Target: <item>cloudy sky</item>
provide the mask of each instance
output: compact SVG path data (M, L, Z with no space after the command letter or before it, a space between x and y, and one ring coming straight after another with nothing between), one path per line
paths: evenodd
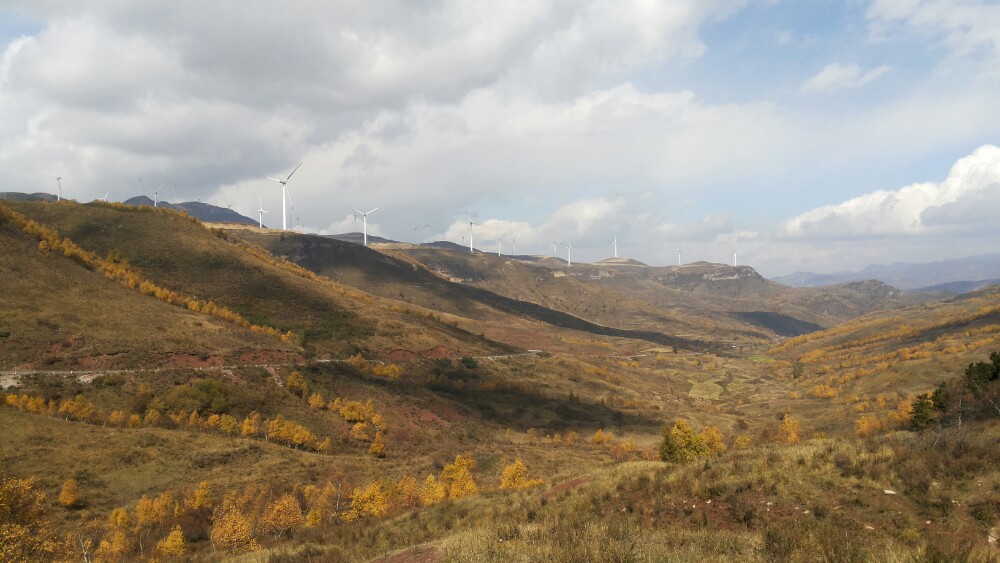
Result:
M732 261L733 253L768 276L803 270L826 272L897 261L923 261L1000 251L1000 93L1000 5L990 0L668 0L537 0L498 2L438 0L272 2L233 0L168 2L4 0L0 13L0 191L54 192L60 175L65 195L84 202L106 195L117 201L159 188L160 198L226 204L254 218L260 196L268 224L280 226L281 187L265 176L283 177L304 161L290 181L290 227L323 234L354 230L353 208L378 210L369 217L369 232L404 241L449 240L468 245L470 217L477 247L495 251L497 242L520 253L551 253L554 240L562 257L569 241L576 261L608 258L616 236L621 254L653 264L672 264L681 245L685 260Z

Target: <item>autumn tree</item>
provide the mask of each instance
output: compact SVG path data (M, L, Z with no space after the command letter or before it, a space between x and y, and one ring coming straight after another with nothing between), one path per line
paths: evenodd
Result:
M274 536L279 537L304 524L305 520L298 501L292 494L285 494L268 506L260 520L260 527L263 532Z
M534 487L543 484L542 480L529 480L528 475L527 468L520 459L516 459L514 462L506 466L502 472L499 485L501 489L525 489Z
M381 431L376 431L374 440L369 449L369 453L377 458L381 458L385 456L385 446L383 440L383 436Z
M478 488L471 473L476 467L476 461L470 456L457 455L453 463L445 465L441 473L441 481L446 487L448 498L453 499L459 499L468 496L474 495L478 493Z
M711 455L716 455L720 454L726 450L726 447L722 433L717 427L709 425L703 428L700 434L701 439L702 439Z
M677 418L671 429L664 428L662 441L660 449L660 456L662 460L678 463L686 462L707 454L709 450L703 437L697 434L686 420Z
M37 478L26 479L8 478L0 481L0 561L21 561L50 560L55 558L58 550L58 544L46 533L49 526L45 513L46 495L36 489Z
M71 478L65 482L61 490L58 500L61 505L66 508L74 508L78 506L80 500L77 481Z
M785 415L782 420L778 436L779 442L790 445L799 443L800 441L799 433L800 427L799 421L790 415Z
M318 392L314 392L309 396L308 402L308 406L314 410L321 410L326 406L326 402L322 395Z
M132 521L126 508L120 507L114 509L108 518L106 532L95 553L99 560L117 561L122 559L132 552L134 543L132 536Z
M244 436L256 436L260 430L261 422L261 416L258 412L253 411L243 421L241 428L241 434Z
M351 500L351 510L347 516L347 520L352 520L369 517L375 517L384 515L388 510L388 500L384 490L380 482L375 482L363 487L354 489Z
M881 428L881 424L877 416L871 415L864 415L857 420L855 426L855 432L857 437L863 438L875 435Z
M236 509L231 509L221 512L214 520L210 536L213 543L217 548L226 553L233 554L259 550L260 546L253 534L252 523L246 516Z
M286 384L289 391L303 398L307 398L307 384L302 374L298 371L293 371L288 377L287 384Z
M175 525L170 533L163 539L157 543L156 550L158 554L166 558L182 558L186 555L187 550L183 532L180 525Z
M441 502L447 497L447 491L444 483L437 480L433 474L428 474L420 490L420 501L423 506L431 506Z

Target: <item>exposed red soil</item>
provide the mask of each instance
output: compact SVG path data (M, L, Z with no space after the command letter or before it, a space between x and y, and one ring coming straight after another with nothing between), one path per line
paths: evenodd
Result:
M561 493L577 487L587 482L587 478L578 478L563 482L553 486L551 489L544 494L544 498L549 499Z
M224 364L224 360L222 356L202 356L191 354L184 354L176 353L167 355L166 360L164 363L165 367L180 368L200 368L220 366Z
M458 355L458 351L444 346L439 345L419 352L403 349L395 349L389 352L385 355L386 359L397 361L401 361L423 359L438 359L454 357Z
M275 350L258 350L245 352L236 358L240 364L268 365L273 364L280 364L301 363L305 361L303 357L298 353Z
M108 354L93 356L83 356L76 358L76 362L80 369L91 370L109 369L117 366L119 359L124 358L125 354Z
M436 548L430 546L417 546L392 554L371 560L378 563L436 563L439 559Z

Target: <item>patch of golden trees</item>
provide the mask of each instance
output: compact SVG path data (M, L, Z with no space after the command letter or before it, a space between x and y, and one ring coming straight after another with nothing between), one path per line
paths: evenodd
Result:
M189 413L184 410L163 415L155 409L148 409L143 417L136 413L127 413L121 410L114 410L107 414L96 408L90 400L81 395L73 399L51 400L27 395L7 394L4 400L4 405L27 413L59 418L97 425L134 428L143 427L180 428L215 432L225 435L255 437L297 449L305 449L327 454L333 448L330 438L320 439L311 430L296 422L287 420L280 414L272 419L263 420L258 412L252 412L241 422L231 415L215 413L203 416L196 411Z

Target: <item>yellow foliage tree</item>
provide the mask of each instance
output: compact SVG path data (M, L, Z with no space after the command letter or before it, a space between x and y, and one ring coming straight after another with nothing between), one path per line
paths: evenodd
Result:
M51 560L56 558L58 546L46 533L49 527L45 513L46 495L36 489L37 478L26 479L8 478L0 481L0 561L22 561Z
M602 429L598 429L592 437L591 442L595 445L603 445L607 443L609 439Z
M726 450L726 447L722 433L717 427L709 425L703 428L700 434L701 437L708 449L710 454L715 455L720 454Z
M233 554L259 550L260 546L253 534L252 526L250 520L238 510L234 509L223 512L214 520L211 535L211 540L216 547L226 553Z
M358 440L365 441L369 439L368 431L369 427L366 422L357 422L352 428L351 433L352 437Z
M190 504L193 509L206 509L211 508L211 485L206 481L202 481L197 486Z
M478 488L473 478L472 473L476 466L474 459L470 456L457 455L454 462L446 465L442 470L441 477L441 482L445 485L448 494L448 498L457 499L478 494Z
M412 508L418 506L420 502L420 490L415 478L411 476L404 476L398 483L392 498L392 504L400 508Z
M309 397L308 402L308 406L314 410L321 410L326 407L326 402L322 395L318 392L314 392Z
M878 433L881 428L881 423L876 415L865 415L856 420L856 435L861 438L873 436Z
M516 459L514 462L508 465L503 469L499 483L500 489L525 489L537 486L542 484L543 480L529 480L526 467L520 459Z
M245 418L242 424L241 430L242 436L256 436L260 430L261 420L260 414L255 411L253 411Z
M65 482L61 490L58 500L63 507L69 508L73 508L78 505L80 500L79 495L78 484L76 480L71 478Z
M796 444L800 442L799 432L800 428L799 421L790 415L785 415L780 426L778 438L781 443L788 444Z
M98 559L116 561L125 558L133 550L132 525L131 519L126 509L120 507L113 510L108 519L107 530L95 553Z
M305 520L300 506L297 499L292 494L285 494L267 507L260 521L261 531L279 537L304 524Z
M384 490L380 482L375 482L361 488L355 488L352 494L351 505L351 509L347 516L347 520L353 520L361 518L383 516L388 510L388 500Z
M377 458L381 458L385 456L385 446L383 440L383 436L381 431L376 431L374 440L369 449L369 453Z
M175 525L170 533L156 545L156 551L162 556L168 558L183 558L187 552L185 540L180 525Z
M431 506L441 502L447 497L447 491L444 484L436 479L433 474L428 474L420 490L420 501L423 506Z

